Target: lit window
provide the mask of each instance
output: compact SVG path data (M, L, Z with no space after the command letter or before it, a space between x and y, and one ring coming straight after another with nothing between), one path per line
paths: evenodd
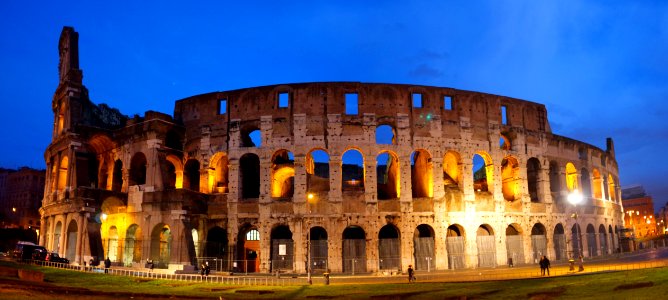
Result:
M502 124L504 125L508 125L507 110L507 106L503 105L501 107L501 112Z
M249 241L258 241L259 239L259 231L254 229L247 232L246 236L246 240Z
M450 96L444 96L444 110L451 110L453 109L452 104L452 97Z
M282 93L280 93L278 94L278 98L279 108L287 108L289 105L289 94L286 92Z
M417 93L413 93L412 95L412 99L413 107L418 108L422 108L423 105L422 100L422 94Z
M219 102L219 115L222 115L226 113L227 111L227 99L220 99Z
M346 93L345 96L345 114L348 115L357 115L358 113L358 94L356 93Z

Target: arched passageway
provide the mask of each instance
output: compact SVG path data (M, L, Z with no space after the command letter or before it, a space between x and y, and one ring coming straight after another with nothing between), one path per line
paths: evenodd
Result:
M432 227L425 224L420 224L416 229L414 235L414 248L415 270L429 270L434 269L434 245L435 247L434 231Z
M462 269L466 267L465 262L465 238L464 234L463 227L457 224L453 224L448 227L446 237L446 246L448 254L448 269Z
M342 256L343 272L355 274L356 273L366 272L366 241L365 239L366 235L363 229L357 226L349 226L343 231Z

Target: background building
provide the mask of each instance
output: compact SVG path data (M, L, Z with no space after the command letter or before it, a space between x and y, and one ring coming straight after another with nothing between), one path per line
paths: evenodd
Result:
M39 230L40 222L40 216L39 211L44 193L45 179L45 170L39 170L23 167L18 170L0 168L0 205L2 225L3 228L13 228L34 229Z
M637 238L653 236L657 234L657 225L654 213L653 198L646 194L644 188L641 186L632 186L634 187L622 188L622 201L625 213L624 218L624 223L626 228L630 228L634 230L634 234Z

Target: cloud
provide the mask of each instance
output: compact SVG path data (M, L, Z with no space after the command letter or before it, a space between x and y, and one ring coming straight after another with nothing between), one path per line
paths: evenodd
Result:
M426 64L420 64L409 72L409 76L414 77L428 79L435 79L439 78L443 76L443 72L440 70L436 68L430 66Z

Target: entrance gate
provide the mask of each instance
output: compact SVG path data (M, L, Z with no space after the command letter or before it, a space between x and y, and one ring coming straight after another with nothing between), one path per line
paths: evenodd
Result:
M446 237L446 246L448 254L448 269L461 269L465 268L465 253L464 248L465 242L465 238L461 236L456 236L452 237Z

